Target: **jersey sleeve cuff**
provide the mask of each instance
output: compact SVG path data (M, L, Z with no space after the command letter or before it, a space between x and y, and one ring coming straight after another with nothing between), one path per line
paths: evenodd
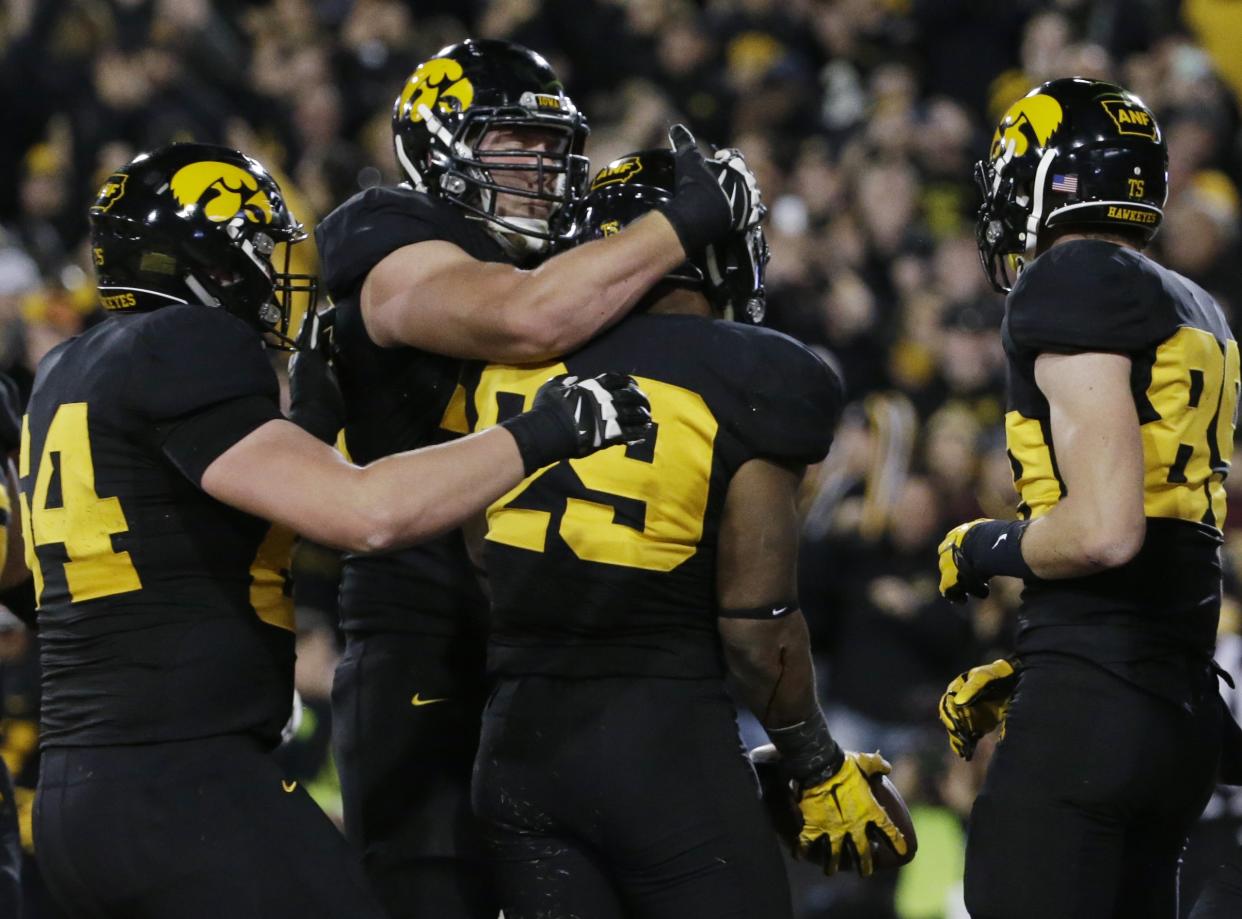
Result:
M160 445L165 455L195 486L200 486L203 473L217 458L242 439L267 422L283 417L276 403L268 397L253 395L238 398L219 403L183 419L161 426L160 431Z

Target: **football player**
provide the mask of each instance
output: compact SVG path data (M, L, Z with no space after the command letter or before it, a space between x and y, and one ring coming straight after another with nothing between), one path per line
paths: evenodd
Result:
M296 783L286 783L269 754L290 714L294 641L292 611L281 590L291 530L342 549L380 549L441 533L545 463L640 435L649 423L642 395L624 377L549 382L533 409L504 431L359 467L279 414L277 379L263 347L264 334L284 339L289 294L313 288L312 279L288 274L289 247L305 236L269 174L256 161L225 147L181 143L140 156L108 179L91 209L92 245L101 301L113 315L47 354L38 369L21 436L19 471L25 543L39 607L42 656L41 767L35 821L40 866L55 896L72 915L99 917L383 917L346 842Z
M886 835L900 852L907 843L872 796L868 778L889 771L880 755L845 752L833 741L816 700L806 626L795 595L796 493L805 464L821 461L829 447L843 396L838 378L816 355L789 337L754 326L763 315L764 234L758 226L725 238L667 273L630 317L563 360L524 366L489 364L470 380L465 408L471 430L483 430L530 404L538 378L549 373L588 374L613 361L635 375L650 396L656 434L643 446L600 453L598 461L553 464L538 471L488 509L484 558L493 606L487 669L498 680L485 712L472 792L476 812L486 821L499 868L504 915L509 919L707 916L773 919L793 914L784 865L739 737L724 677L732 673L799 784L804 824L798 848L831 871L857 855L864 874L871 870L870 832ZM616 160L597 175L576 222L583 247L628 231L675 194L677 163L668 151L645 151Z
M504 41L470 40L448 47L415 69L393 107L394 144L405 184L362 191L328 216L316 230L324 282L336 306L336 363L346 402L345 444L355 460L366 461L465 433L457 384L464 360L539 361L575 348L620 317L671 268L726 234L758 221L761 203L741 159L710 173L687 131L678 129L677 190L661 209L621 233L544 260L589 175L582 151L588 126L543 57ZM364 854L365 867L392 916L494 917L496 913L469 807L469 782L484 698L483 669L486 610L459 533L405 552L347 556L340 597L347 646L333 684L334 746L342 783L346 833Z
M989 155L976 169L983 198L977 241L988 278L1008 295L1002 334L1010 370L1006 438L1021 501L1018 521L974 520L952 530L939 547L940 591L951 600L987 595L989 578L1003 574L1025 580L1015 658L979 667L955 681L942 701L942 715L957 751L967 756L981 735L999 724L1003 732L971 816L964 885L967 905L975 919L1070 917L1176 917L1178 860L1188 831L1212 792L1221 742L1221 714L1212 655L1222 595L1220 551L1239 391L1239 350L1218 304L1196 284L1159 265L1143 252L1160 225L1166 195L1167 149L1157 120L1141 99L1117 85L1074 77L1045 83L1012 105L996 130Z

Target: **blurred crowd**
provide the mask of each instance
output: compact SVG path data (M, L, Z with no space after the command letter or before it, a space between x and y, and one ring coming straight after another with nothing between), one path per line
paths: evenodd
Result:
M630 150L664 144L667 125L684 119L706 143L741 147L758 175L769 210L768 323L826 351L843 374L850 403L830 457L808 482L801 593L821 666L821 688L830 722L847 747L885 750L919 821L922 854L911 867L878 882L821 884L794 869L805 916L921 919L959 916L963 826L988 750L968 764L952 761L935 717L936 699L952 675L1007 650L1018 590L1007 583L967 609L947 605L936 591L935 546L949 526L979 516L1011 517L1017 504L1004 443L1004 358L998 334L1004 304L980 272L975 248L973 163L986 149L993 126L1010 103L1043 80L1075 74L1123 82L1157 111L1170 147L1170 200L1154 255L1215 293L1231 317L1242 305L1239 217L1242 8L1228 0L361 0L1 0L0 5L0 113L0 367L27 389L37 361L49 348L99 317L85 243L87 206L106 175L143 149L178 139L228 143L271 167L307 227L362 187L397 181L390 136L391 103L411 69L441 47L470 35L516 40L546 55L592 124L588 152L597 167ZM326 696L334 662L332 591L323 587L303 593L299 678L308 716L287 753L332 810L332 778L326 755ZM33 785L31 638L0 612L0 667L6 714L0 747L22 785ZM1242 803L1221 791L1188 855L1187 888L1242 825ZM1242 677L1238 607L1231 577L1222 630L1222 663ZM1242 562L1242 503L1235 502L1228 556ZM305 570L330 573L331 561L309 551Z

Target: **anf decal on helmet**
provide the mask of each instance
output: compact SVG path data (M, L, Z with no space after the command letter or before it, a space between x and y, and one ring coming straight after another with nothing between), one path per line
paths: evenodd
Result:
M619 159L610 164L599 172L591 183L590 191L594 191L605 186L628 182L641 172L643 167L641 159L636 156Z
M397 103L399 110L412 122L422 122L426 112L433 112L436 106L443 114L461 112L469 108L474 98L474 87L470 80L464 77L463 67L459 62L450 58L435 58L420 65L408 80Z
M268 224L272 221L272 203L250 174L235 165L213 161L204 161L187 165L176 172L170 183L173 196L184 207L198 206L208 219L217 223L228 222L240 213L250 222Z
M124 196L128 176L120 173L113 173L105 182L101 188L94 203L90 209L91 213L106 213L119 200Z
M1145 137L1153 141L1157 140L1157 126L1154 116L1144 109L1123 98L1101 99L1101 104L1113 121L1119 133Z

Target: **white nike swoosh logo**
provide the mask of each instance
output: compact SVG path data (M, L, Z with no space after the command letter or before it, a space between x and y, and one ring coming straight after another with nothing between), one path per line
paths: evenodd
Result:
M782 606L782 607L771 610L771 615L775 617L780 615L787 611L790 608L787 606Z
M1008 533L1002 533L998 538L991 548L994 549L1003 541L1007 539Z

